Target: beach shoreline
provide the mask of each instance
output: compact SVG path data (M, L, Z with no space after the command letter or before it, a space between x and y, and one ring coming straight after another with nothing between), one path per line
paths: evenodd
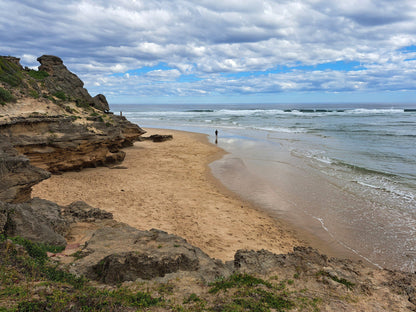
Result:
M190 243L200 248L210 256L225 261L232 260L236 251L240 249L250 249L255 250L266 249L275 253L287 253L292 251L294 246L309 245L309 240L304 240L300 231L280 220L270 216L228 189L213 176L208 165L224 156L226 152L208 141L207 135L202 134L172 130L146 128L147 134L173 134L173 140L160 143L154 143L150 141L137 142L131 147L125 149L126 157L122 164L112 167L102 167L85 169L80 172L66 172L61 175L55 175L39 184L33 188L33 197L38 197L56 202L62 205L67 205L76 200L82 200L93 206L113 213L115 219L142 230L155 228L183 237Z

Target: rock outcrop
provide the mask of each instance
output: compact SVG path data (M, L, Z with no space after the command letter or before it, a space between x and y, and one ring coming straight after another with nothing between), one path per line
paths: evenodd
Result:
M98 109L102 111L107 112L109 111L109 105L107 101L105 96L101 94L99 94L94 97L93 98L93 106Z
M70 117L62 116L38 116L22 118L12 118L6 123L0 124L0 131L12 141L15 149L30 159L32 165L53 172L72 170L78 170L87 167L93 167L120 162L124 159L125 153L122 148L132 145L134 141L142 132L137 126L129 123L123 117L111 116L112 125L108 125L100 120L91 120L86 123L77 123Z
M109 108L105 95L98 95L93 98L83 86L83 82L74 74L69 71L58 56L43 55L38 59L41 64L38 71L22 69L17 59L10 60L6 57L0 58L0 87L7 91L15 100L0 106L0 134L9 139L13 146L19 153L28 157L32 165L53 172L75 170L120 162L124 159L125 154L121 149L132 144L145 132L138 126L129 122L126 118L108 113Z
M73 263L72 269L77 273L108 284L115 284L127 281L159 279L160 280L166 276L171 279L186 275L204 281L212 281L221 276L228 276L232 272L220 261L212 259L198 248L187 243L185 239L159 230L141 231L121 223L113 222L98 229L86 243L80 254L81 258Z
M145 140L149 140L155 142L163 142L174 139L172 135L163 135L155 134L148 137L141 137L140 139L141 141Z
M8 204L0 201L0 211L2 211L3 219L7 220L3 225L2 230L0 227L0 232L12 237L19 236L30 240L34 242L43 243L56 246L66 246L66 241L63 235L67 229L67 223L64 219L60 217L59 206L55 204L45 201L39 201L35 203Z
M74 100L91 106L95 105L94 100L84 87L84 83L76 75L69 71L63 63L62 59L58 57L50 55L43 55L37 59L40 63L39 70L50 74L44 79L44 83L49 92L53 94L59 94L69 100Z
M50 173L44 170L33 166L29 163L29 159L22 155L19 155L17 151L12 146L8 137L0 134L0 201L7 203L20 203L28 201L31 199L31 194L32 186L50 177Z

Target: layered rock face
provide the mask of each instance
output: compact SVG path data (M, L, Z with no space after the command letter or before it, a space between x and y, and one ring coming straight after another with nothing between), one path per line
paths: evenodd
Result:
M121 117L117 116L111 116L113 125L109 125L104 122L92 120L85 124L73 122L72 117L62 116L40 116L21 118L13 118L8 122L0 125L0 132L9 138L16 150L30 159L32 165L45 169L53 173L61 171L78 170L87 167L92 167L119 162L125 158L125 152L121 150L123 147L130 146L142 132L139 127L131 124Z
M8 137L0 134L0 201L7 203L20 203L28 201L31 199L31 190L32 186L45 179L49 178L50 174L49 172L33 166L29 163L29 159L22 155L19 155L17 151L12 146Z

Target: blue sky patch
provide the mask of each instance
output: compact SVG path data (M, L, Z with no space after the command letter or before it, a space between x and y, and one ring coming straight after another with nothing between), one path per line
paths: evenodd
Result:
M175 68L168 66L167 63L161 62L155 66L149 67L151 66L145 66L140 68L127 71L123 73L115 73L109 76L120 77L121 77L125 75L126 74L138 76L148 73L152 71L159 70L170 70L175 69Z
M398 50L399 51L403 53L409 53L416 52L416 45L412 45L410 46L404 47Z
M366 68L361 65L360 62L354 61L350 62L340 61L335 62L330 62L321 64L313 65L301 65L289 67L290 66L280 66L274 69L263 71L252 71L236 73L223 73L222 76L230 78L234 77L235 78L259 76L271 74L283 73L287 73L299 70L300 71L323 71L327 70L338 71L354 71L365 70Z

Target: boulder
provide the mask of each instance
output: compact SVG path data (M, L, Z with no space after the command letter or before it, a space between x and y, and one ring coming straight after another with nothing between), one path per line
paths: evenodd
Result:
M107 101L105 96L101 94L99 94L94 97L93 98L93 106L98 109L102 111L107 112L109 111L109 105Z
M112 213L103 210L98 208L94 208L82 201L76 201L67 206L62 208L62 213L65 218L71 222L93 222L97 220L113 219Z
M55 212L51 211L49 220L45 215L35 210L38 208L33 209L31 203L11 204L0 202L0 211L5 212L6 222L3 227L2 232L11 237L18 236L25 238L34 242L44 243L56 246L66 246L66 242L65 238L54 230L54 228L63 227L56 219L54 224L49 221L54 220L52 216ZM60 207L56 205L57 210ZM63 219L62 223L66 223Z
M92 279L109 284L113 284L140 279L144 280L170 278L179 278L185 275L205 281L212 281L221 276L228 276L232 272L220 261L212 259L198 248L187 243L185 239L159 230L141 231L124 224L116 222L110 226L108 225L97 230L82 250L80 255L86 255L75 262L72 268L77 274L83 274Z
M162 142L174 139L172 135L163 135L155 134L148 137L141 137L141 140L150 140L154 142Z
M113 124L109 125L101 121L91 121L87 124L74 123L70 117L62 116L36 116L38 117L12 118L6 123L0 125L0 134L4 134L12 143L16 150L30 159L32 165L47 170L52 173L71 170L78 170L87 167L94 167L121 162L125 158L125 153L122 148L132 145L144 131L136 125L129 122L124 117L112 116Z

